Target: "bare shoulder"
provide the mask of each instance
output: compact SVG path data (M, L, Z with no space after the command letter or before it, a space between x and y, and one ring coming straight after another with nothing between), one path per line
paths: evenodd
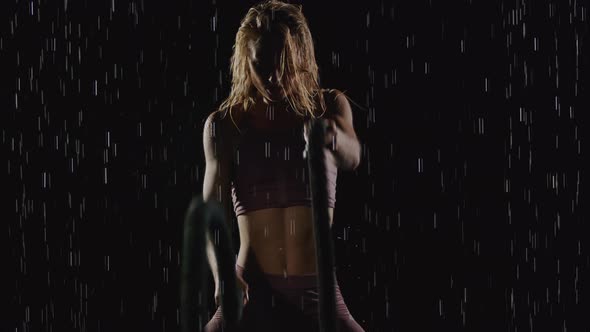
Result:
M217 109L213 111L206 117L205 122L205 127L212 127L212 126L216 127L220 126L225 125L225 123L229 117L229 112Z
M232 146L233 138L232 122L228 112L217 110L215 110L208 115L204 121L203 132L203 143L206 156L211 157L223 157L224 160L229 157Z
M204 122L203 130L203 134L204 140L209 141L212 143L218 141L221 136L223 129L222 130L223 122L223 117L220 111L216 110L209 114L206 118Z
M326 102L328 109L329 116L333 117L338 116L347 118L352 116L352 110L348 98L345 93L337 89L325 89L325 94Z
M218 140L220 132L218 126L219 124L218 119L218 115L216 110L208 115L205 119L204 123L202 136L203 142L203 147L205 158L207 162L211 162L218 158L219 144L219 140Z
M333 100L341 95L342 95L345 93L337 89L324 89L324 93L332 100Z
M232 138L239 132L239 128L236 123L241 121L241 113L236 107L231 113L227 110L216 110L209 114L205 120L204 126L204 130L209 130L209 134L214 138Z

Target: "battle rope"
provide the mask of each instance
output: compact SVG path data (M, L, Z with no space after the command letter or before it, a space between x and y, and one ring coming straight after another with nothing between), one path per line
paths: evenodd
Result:
M185 215L180 287L180 323L182 332L190 332L201 331L207 318L208 295L208 285L206 277L208 273L208 264L206 256L206 232L218 235L219 243L215 246L215 254L218 267L221 289L221 306L223 314L223 323L226 330L233 331L241 319L243 306L241 290L237 285L235 272L235 257L230 235L225 218L224 212L220 204L215 201L203 202L202 194L192 199Z
M311 190L313 221L316 247L316 260L318 276L319 298L319 318L320 328L322 332L330 332L337 331L336 320L336 314L334 268L333 244L329 227L328 197L326 171L324 149L324 141L325 129L323 123L319 120L311 120L310 125L309 142L306 153L308 161L309 174L309 178Z

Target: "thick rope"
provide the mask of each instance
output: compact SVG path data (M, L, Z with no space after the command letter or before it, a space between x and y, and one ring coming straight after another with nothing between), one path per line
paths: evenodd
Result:
M336 319L336 315L333 244L329 227L328 197L326 171L324 149L324 141L325 129L323 123L319 120L310 120L310 134L307 154L308 158L309 177L311 190L313 220L316 248L316 260L318 276L319 298L319 316L320 330L323 332L332 332L337 331Z
M180 298L181 302L180 315L181 332L188 332L201 331L207 321L208 293L208 285L207 281L208 267L206 252L206 232L211 232L211 239L215 239L214 234L218 235L219 243L216 247L215 254L218 266L221 289L221 306L223 314L223 323L226 330L233 331L241 319L243 307L242 292L236 284L235 257L230 235L223 210L217 201L203 202L202 194L192 199L185 215L180 287Z

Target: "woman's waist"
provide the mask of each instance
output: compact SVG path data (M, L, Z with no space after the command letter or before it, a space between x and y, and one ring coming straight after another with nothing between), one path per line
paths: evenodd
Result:
M236 263L236 273L244 279L249 285L256 286L263 284L269 285L272 289L304 289L317 288L318 284L318 273L304 274L281 274L265 273L249 266L242 266ZM333 270L333 276L337 282L335 269Z
M308 237L299 239L294 243L296 241L287 241L280 239L276 239L268 242L260 241L241 242L237 260L237 264L246 268L250 262L258 266L260 270L267 274L281 275L288 274L296 274L300 275L307 274L314 274L316 269L316 259L315 242L311 233Z
M278 261L285 260L289 262L295 262L305 259L309 259L309 255L315 255L315 240L313 230L313 226L305 222L298 223L294 221L290 221L283 225L252 225L253 221L242 222L241 231L246 233L240 236L240 252L244 252L244 256L250 253L259 260L271 261ZM246 222L250 224L245 226Z
M310 288L317 287L318 281L317 273L296 275L265 273L262 271L256 271L256 273L251 273L253 269L248 267L244 267L236 264L236 272L248 282L254 285L261 282L267 283L274 289Z
M310 240L308 244L299 247L271 245L255 246L246 244L240 246L240 250L237 261L237 265L243 267L252 274L263 275L264 279L275 280L283 279L293 277L304 277L315 276L317 273L315 244Z

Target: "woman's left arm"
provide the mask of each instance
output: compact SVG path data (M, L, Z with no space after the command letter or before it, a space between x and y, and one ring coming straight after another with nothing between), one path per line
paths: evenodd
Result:
M360 163L361 155L361 146L354 129L352 112L350 104L345 95L338 90L334 89L329 95L333 100L329 104L333 107L327 120L327 139L331 140L334 136L333 143L330 149L334 156L339 169L348 170L355 170Z

